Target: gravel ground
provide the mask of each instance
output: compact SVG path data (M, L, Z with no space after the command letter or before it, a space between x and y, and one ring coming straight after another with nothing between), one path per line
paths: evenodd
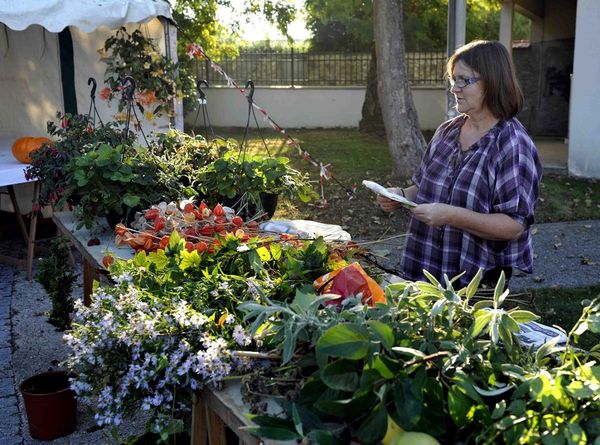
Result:
M519 271L514 272L509 286L512 291L519 292L532 289L551 288L572 288L600 284L600 221L590 220L584 221L553 223L535 225L532 231L534 253L533 274L526 274ZM374 243L368 245L377 255L378 263L390 269L398 269L402 253L403 236Z
M67 357L68 351L62 341L62 334L46 321L46 312L50 310L51 304L40 284L35 280L27 281L25 273L0 264L1 289L11 289L10 295L12 298L10 323L6 323L8 333L12 335L12 370L0 369L0 433L11 434L0 439L1 445L35 445L46 444L65 445L112 444L116 442L110 437L110 429L97 429L91 410L79 402L77 429L71 435L51 441L43 441L32 439L29 435L28 424L22 399L18 391L18 386L21 381L37 373L55 370L64 369L60 364ZM121 436L125 437L143 432L143 421L125 423L120 430ZM10 397L3 397L2 387L3 377L13 380ZM77 271L79 276L73 292L74 297L82 295L81 272L81 265L78 261ZM11 247L10 243L0 242L0 251L17 250L19 245ZM0 324L0 363L4 363L3 356L3 332ZM0 292L0 310L9 298L4 300ZM19 417L16 423L15 415Z
M5 445L35 445L44 443L66 445L104 444L115 443L109 438L107 430L96 430L93 415L83 407L79 407L78 430L69 436L50 442L42 442L30 438L23 404L16 388L23 379L39 372L58 369L67 352L62 342L62 335L46 322L45 312L50 309L50 303L40 285L35 281L27 281L25 273L0 264L0 444ZM536 288L577 287L600 283L600 220L536 225L533 235L535 254L533 275L517 274L511 281L511 290L518 291ZM393 269L397 267L401 253L402 237L371 245L372 249L386 257L382 260L386 266ZM22 251L20 243L0 240L0 253ZM141 422L124 425L121 432L126 436L144 430ZM80 278L73 295L82 295Z

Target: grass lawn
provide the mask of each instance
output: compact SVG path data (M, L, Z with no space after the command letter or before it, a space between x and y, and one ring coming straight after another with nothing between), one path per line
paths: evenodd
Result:
M584 300L592 300L600 295L600 285L575 289L546 289L533 292L534 298L532 311L541 316L541 322L550 325L557 325L568 331L573 327L575 323L581 315L582 307L581 302ZM600 343L600 335L587 332L580 337L580 345L585 348L589 348L594 345Z
M298 143L314 157L326 164L331 163L334 176L346 187L358 184L357 200L373 198L359 183L364 179L372 179L385 184L390 181L391 160L385 139L380 136L361 133L354 129L328 129L324 130L292 130L288 132ZM547 173L542 179L541 192L535 219L540 223L600 218L600 181L577 178ZM282 144L283 139L268 128L262 129L267 148L255 127L249 130L249 148L252 152L264 154L268 151L274 155L287 155L298 170L309 172L316 182L319 176L316 169L301 159L296 150ZM326 184L325 197L330 201L330 211L339 216L348 208L352 207L355 203L346 200L343 188L334 182ZM234 138L241 142L243 134L241 131L220 131L220 135ZM297 209L289 208L285 210L299 216L307 216L308 210L299 205ZM336 199L340 194L343 198L340 202ZM320 216L328 217L323 212Z

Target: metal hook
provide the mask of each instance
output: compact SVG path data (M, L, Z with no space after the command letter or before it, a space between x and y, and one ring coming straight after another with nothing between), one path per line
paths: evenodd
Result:
M206 88L209 88L209 85L207 81L205 80L197 80L196 85L199 95L199 96L201 102L205 101L206 97L205 93L202 89L201 86L202 84L206 85Z
M126 92L127 97L129 101L133 100L134 94L136 88L136 84L135 79L131 76L126 76L121 82L124 87L128 82L130 84L129 88Z
M90 96L94 100L97 87L97 83L95 79L93 77L89 77L87 82L88 86L91 84L93 84L90 95Z
M252 80L248 80L246 83L245 87L246 91L249 87L250 89L250 90L246 95L249 100L251 100L253 99L254 89L254 83Z

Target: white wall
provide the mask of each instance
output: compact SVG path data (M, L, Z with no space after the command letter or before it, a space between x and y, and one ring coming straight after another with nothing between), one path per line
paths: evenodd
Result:
M363 87L344 88L340 87L284 87L280 88L255 88L254 99L256 104L267 111L272 119L282 128L352 127L357 127L360 120L365 91ZM245 127L247 119L248 104L245 98L236 88L213 87L205 90L210 121L213 127ZM435 129L445 118L445 89L440 87L413 87L413 96L421 128L425 130ZM186 125L193 126L196 116L195 111L185 116ZM203 126L202 112L196 122L197 126ZM257 112L257 118L262 127L268 125L261 121L262 116ZM251 126L255 127L255 123L251 119Z
M600 126L600 39L597 32L600 27L600 0L579 0L577 6L576 30L573 75L571 86L569 130L569 159L568 163L569 173L580 176L600 178L600 143L598 137L598 130Z

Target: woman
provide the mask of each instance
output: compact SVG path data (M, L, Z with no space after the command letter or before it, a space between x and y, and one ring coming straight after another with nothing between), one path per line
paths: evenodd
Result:
M515 117L522 107L523 97L516 78L510 56L502 44L494 41L475 41L458 49L448 61L447 71L459 116L442 124L435 133L413 180L414 185L404 189L392 189L419 204L412 211L400 273L402 277L411 280L423 280L425 269L441 281L446 274L450 278L464 272L457 284L464 287L482 268L484 272L482 285L494 286L503 270L508 281L513 267L528 273L532 271L532 246L530 232L539 191L542 169L535 146L522 125ZM400 206L395 202L378 195L378 202L384 210L391 211Z

